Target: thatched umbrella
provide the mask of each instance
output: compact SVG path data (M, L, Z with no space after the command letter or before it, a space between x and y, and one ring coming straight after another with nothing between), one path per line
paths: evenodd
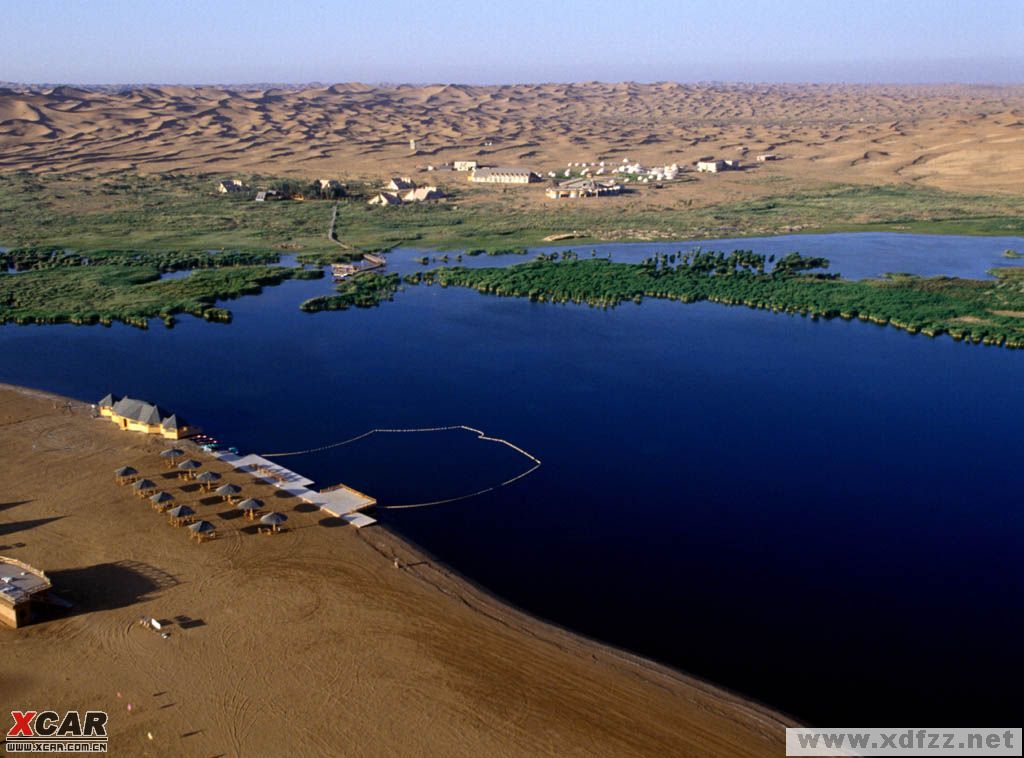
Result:
M147 496L157 490L157 486L152 480L144 478L135 481L132 486L138 496Z
M186 505L181 505L167 510L167 514L174 525L179 526L192 518L191 517L196 513L193 509Z
M190 459L177 464L177 469L189 478L194 478L192 472L196 469L200 468L202 464L194 459Z
M174 498L168 493L163 491L160 491L150 496L149 498L155 508L162 510L171 503L172 503Z
M205 520L200 520L188 526L190 533L190 537L195 537L199 543L204 539L215 537L215 528L213 524Z
M271 527L271 531L275 533L279 531L280 525L287 521L287 516L278 512L270 512L260 518L261 523L265 524Z
M206 471L196 476L196 481L202 483L206 491L212 490L213 483L218 481L222 478L219 473L211 471Z
M254 520L256 514L263 506L262 501L250 498L242 501L236 506L238 510L243 511L248 519Z
M117 482L121 484L125 484L133 480L139 473L136 469L130 466L126 466L116 470L114 474Z
M159 456L166 460L168 469L174 467L174 460L184 456L185 452L183 450L176 448L171 448L161 452Z
M241 492L241 488L237 485L229 483L217 488L215 492L223 497L225 501L230 503L233 495L237 495Z

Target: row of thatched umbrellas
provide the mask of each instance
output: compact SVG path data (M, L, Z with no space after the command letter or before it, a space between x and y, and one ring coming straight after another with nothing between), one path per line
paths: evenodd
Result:
M215 537L215 526L208 521L200 520L189 524L196 512L187 505L173 506L174 497L163 491L158 491L157 485L150 479L139 478L139 471L128 465L115 471L115 479L123 485L131 482L137 496L149 498L155 509L165 511L175 526L187 524L190 531L200 542L205 537ZM191 458L175 465L174 460L185 456L185 452L177 448L171 448L160 453L161 457L168 461L168 468L176 467L183 475L200 483L206 491L211 491L215 483L221 479L221 475L210 470L197 475L193 472L203 464ZM263 506L263 501L248 497L234 506L250 520L255 520ZM278 533L282 524L287 521L287 516L278 512L269 512L260 517L260 522L270 527L270 533ZM216 489L226 503L234 504L234 496L241 493L241 487L228 483Z

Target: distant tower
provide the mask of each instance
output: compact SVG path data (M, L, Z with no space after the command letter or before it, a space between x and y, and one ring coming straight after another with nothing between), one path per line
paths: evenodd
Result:
M415 152L417 148L416 147L416 140L414 139L410 139L409 141L409 145L410 151Z

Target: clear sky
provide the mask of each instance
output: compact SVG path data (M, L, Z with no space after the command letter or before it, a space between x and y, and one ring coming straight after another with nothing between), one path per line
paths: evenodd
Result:
M513 0L160 0L0 0L0 80L34 83L100 83L411 82L493 83L585 80L959 82L1024 83L1024 0Z

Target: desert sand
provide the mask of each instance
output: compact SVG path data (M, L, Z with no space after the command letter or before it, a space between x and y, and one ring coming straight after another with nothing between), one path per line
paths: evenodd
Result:
M738 158L750 164L759 152L776 152L784 160L755 166L760 178L805 182L914 183L947 190L1020 193L1024 156L1024 91L1023 87L943 86L617 84L584 83L494 86L371 86L356 84L287 89L196 87L144 87L121 91L60 87L42 90L0 88L0 170L63 171L239 171L300 176L378 177L459 159L552 170L571 161L620 161L623 157L653 165L690 164L701 157ZM743 178L736 174L720 181L733 182L743 194Z
M465 583L379 526L357 531L206 456L203 464L289 516L286 533L271 536L252 533L252 525L214 498L167 474L158 452L167 446L161 439L119 430L78 402L69 414L62 399L0 384L0 553L45 569L60 595L75 605L19 630L0 628L0 708L104 709L110 713L111 753L122 755L658 755L752 756L781 754L785 718L708 685L529 618ZM199 546L112 477L115 468L131 464L218 527L219 538ZM168 638L138 625L143 615L167 621Z

